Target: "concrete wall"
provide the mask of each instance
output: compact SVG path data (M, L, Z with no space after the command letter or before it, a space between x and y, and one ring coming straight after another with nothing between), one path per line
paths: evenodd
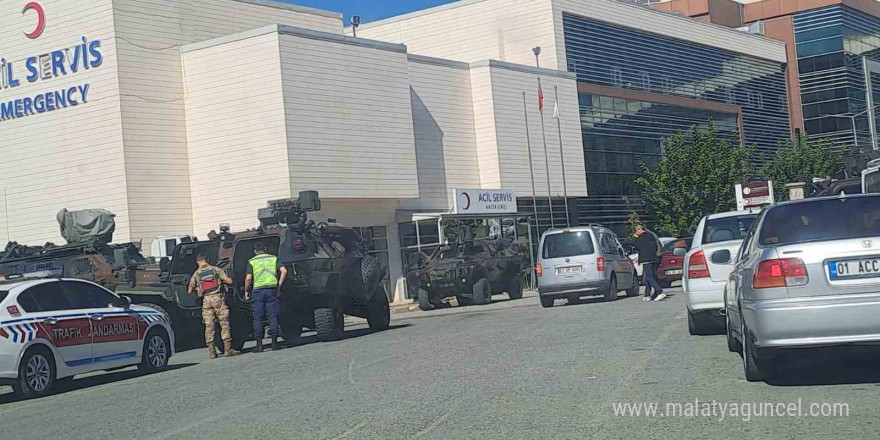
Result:
M132 237L147 242L157 235L177 234L195 229L195 233L204 234L202 223L194 217L190 191L192 183L188 174L187 132L186 128L184 74L180 52L181 46L277 23L342 33L342 15L274 2L249 0L113 0L115 27L119 45L119 78L124 136L128 204L130 212ZM246 80L254 75L252 71L244 71L240 79ZM260 70L262 66L252 66L251 70ZM226 67L217 63L216 68L221 70ZM194 183L204 184L199 178Z
M293 195L302 190L318 190L324 199L396 199L417 198L419 193L407 57L403 46L338 37L332 39L330 34L311 34L292 29L282 29L280 42L290 170L289 179Z
M548 70L540 70L502 63L492 62L490 66L497 139L497 154L499 165L500 187L516 191L520 195L531 194L531 179L529 170L528 147L530 139L536 194L547 194L547 168L549 164L550 187L554 196L563 196L563 173L558 132L561 127L567 189L568 196L587 196L583 148L576 81L572 75ZM538 75L541 79L544 98L544 110L543 127L538 104ZM560 126L553 116L555 100L554 86L558 87ZM525 123L522 91L526 91L526 105L528 112L529 136L527 141ZM545 161L544 146L545 136L547 156Z
M194 230L197 236L203 237L222 222L231 224L233 232L258 226L256 212L270 200L290 197L289 166L287 159L287 143L278 34L273 32L247 39L183 53L183 65L186 70L186 118L188 153L189 175L192 191L184 193L192 207Z
M363 24L358 30L358 36L392 42L406 44L410 53L466 62L473 62L491 59L531 65L535 62L531 48L541 46L545 49L541 59L548 63L544 67L557 68L554 38L551 0L465 0L376 22Z
M477 153L471 83L471 74L468 64L452 62L410 55L408 63L420 196L418 200L403 202L400 208L445 211L452 207L455 188L481 188L479 163Z
M88 101L77 106L0 122L0 223L0 244L12 239L21 243L41 244L47 241L63 243L55 216L60 209L106 208L116 213L117 227L115 237L121 242L131 237L121 123L119 119L119 89L117 79L117 45L110 0L92 0L86 8L79 2L60 0L42 0L47 22L43 34L35 39L28 39L22 33L34 30L37 20L35 11L22 14L23 2L0 2L0 57L11 63L20 86L0 89L0 103L85 84L89 84ZM99 66L33 82L27 82L26 58L80 45L84 36L90 41L100 40L103 63Z

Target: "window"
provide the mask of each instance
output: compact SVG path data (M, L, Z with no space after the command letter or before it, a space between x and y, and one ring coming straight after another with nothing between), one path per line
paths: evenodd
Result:
M758 214L747 214L736 216L717 218L708 220L703 235L702 243L705 244L737 240L742 239L751 227Z
M590 255L595 253L594 247L590 233L585 231L580 231L576 232L571 232L547 235L544 240L542 257L545 259L556 258L562 258L583 255Z
M169 256L173 255L175 247L176 247L176 239L166 239L165 242L165 249L166 247L165 255Z
M622 75L622 69L619 67L612 67L611 70L614 85L617 87L622 87L623 82Z
M62 281L65 294L70 300L75 309L106 308L118 299L115 295L100 287L89 283L74 281Z
M69 310L79 308L72 304L67 298L57 282L47 282L29 288L19 296L18 301L19 305L27 312L44 312L65 310Z
M817 241L841 240L880 236L880 197L858 197L854 198L831 199L780 206L767 211L760 233L760 245L771 246ZM839 215L843 210L847 215Z

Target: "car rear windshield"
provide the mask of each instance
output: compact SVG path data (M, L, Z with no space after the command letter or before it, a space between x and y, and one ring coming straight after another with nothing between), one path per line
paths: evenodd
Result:
M592 240L591 233L584 231L577 232L567 232L545 236L543 251L542 255L544 259L569 257L583 255L589 255L595 252Z
M713 243L736 240L741 240L746 235L758 214L745 214L741 215L712 219L708 220L702 238L702 244Z
M880 236L880 197L856 197L852 198L828 199L780 206L767 212L765 219L761 226L760 241L761 245L772 246L817 241L838 240Z

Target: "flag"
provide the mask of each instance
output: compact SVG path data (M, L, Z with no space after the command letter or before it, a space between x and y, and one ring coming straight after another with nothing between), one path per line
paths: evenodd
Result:
M554 102L553 117L554 118L558 119L559 117L559 113L558 100Z
M538 98L539 110L543 112L544 104L544 95L541 87L539 84L538 93Z

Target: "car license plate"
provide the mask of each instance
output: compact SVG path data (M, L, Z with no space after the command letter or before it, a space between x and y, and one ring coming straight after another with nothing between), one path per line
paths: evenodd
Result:
M566 267L557 267L556 270L557 275L568 275L581 273L583 267L579 266L568 266Z
M834 280L854 278L869 278L880 277L880 258L868 258L864 259L839 261L832 261L828 262L830 278Z
M679 269L677 270L666 270L665 273L667 275L681 275L683 274L683 270Z

